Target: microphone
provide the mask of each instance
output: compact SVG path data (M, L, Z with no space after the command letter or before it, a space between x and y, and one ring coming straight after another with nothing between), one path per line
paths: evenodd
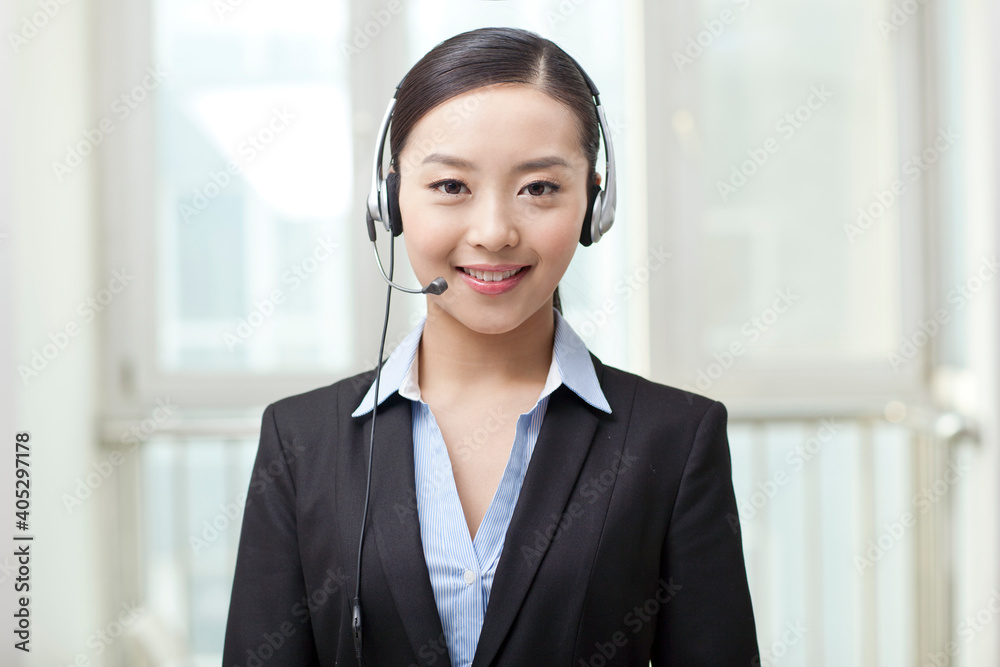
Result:
M386 273L382 265L378 251L377 244L373 241L373 248L378 267L383 278L389 286L405 293L416 294L426 294L439 295L448 289L448 285L443 277L438 277L426 286L419 289L406 288L393 282Z

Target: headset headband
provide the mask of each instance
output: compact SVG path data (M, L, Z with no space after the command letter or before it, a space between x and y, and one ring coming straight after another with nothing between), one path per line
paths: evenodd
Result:
M616 173L613 143L603 106L600 100L600 94L593 80L573 57L562 51L574 64L586 82L594 102L604 143L606 162L604 188L594 186L592 207L585 218L580 241L585 247L600 240L614 223L617 198ZM377 136L371 185L368 197L366 218L369 238L373 243L376 239L375 222L381 222L386 231L397 235L402 232L401 222L392 220L391 212L398 209L398 202L391 201L393 196L383 176L383 157L392 117L400 89L405 81L405 76L397 86L384 114Z

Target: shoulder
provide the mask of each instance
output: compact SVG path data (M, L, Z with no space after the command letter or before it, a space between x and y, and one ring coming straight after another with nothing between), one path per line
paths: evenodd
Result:
M662 415L673 415L688 419L701 417L710 412L720 412L725 417L725 406L720 402L708 397L673 386L652 381L641 376L603 363L592 353L590 353L598 379L613 410L620 406L623 410L631 412L637 410L656 411L649 416Z
M374 370L369 370L340 380L332 384L289 396L273 402L266 407L264 415L265 419L272 418L278 426L303 427L321 427L349 417L361 401L374 379Z
M726 442L728 414L723 402L676 387L652 381L636 374L603 364L597 357L591 354L599 381L613 412L608 417L626 429L631 442L673 443L668 449L675 453L687 452L699 442Z

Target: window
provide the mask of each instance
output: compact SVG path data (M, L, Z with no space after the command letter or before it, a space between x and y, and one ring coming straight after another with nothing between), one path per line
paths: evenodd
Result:
M640 80L634 72L640 22L611 2L473 3L423 0L372 8L364 3L299 0L290 4L152 0L147 18L140 6L110 0L122 21L150 25L152 61L166 73L147 124L130 123L131 149L109 160L109 181L131 185L131 196L114 193L109 262L138 260L155 268L155 280L142 283L142 307L124 312L109 335L115 411L129 413L168 395L179 408L143 442L134 469L135 483L123 486L121 517L126 546L143 564L122 586L145 602L160 632L175 639L171 651L200 664L218 664L242 512L262 405L281 397L328 383L374 366L385 288L373 263L363 222L378 124L395 84L413 62L445 37L480 25L511 25L535 30L563 45L599 84L615 142L619 183L617 223L603 242L578 252L560 288L566 317L606 362L627 367L646 362L640 323L646 318L642 285L612 313L604 310L617 285L647 259L639 256L645 224L627 193L641 192L637 146L642 144ZM388 347L399 341L422 314L425 300L396 294ZM405 234L396 248L397 281L415 283L406 261ZM117 61L107 68L125 82L131 77L127 64ZM139 641L148 658L161 648Z
M157 99L155 140L157 291L155 364L164 372L315 373L335 371L349 366L354 336L337 313L351 312L355 291L333 288L349 282L355 253L348 252L338 231L347 226L356 207L345 194L353 189L351 105L348 63L336 47L346 36L347 3L300 0L290 4L248 3L238 6L190 0L154 3L154 60L170 74Z
M927 260L934 187L945 174L957 194L961 180L947 162L962 154L940 144L949 117L923 103L926 14L918 12L893 31L882 28L893 3L703 0L699 3L415 0L399 4L297 0L279 5L195 0L106 1L121 25L144 26L152 36L152 59L168 73L155 95L155 114L127 124L128 148L108 147L108 263L155 265L155 280L140 283L142 307L119 312L108 336L111 411L129 414L170 395L182 409L142 446L134 485L122 487L121 513L143 566L124 583L177 638L176 656L218 664L240 517L228 516L246 490L262 405L375 366L385 287L373 266L363 221L378 123L395 84L416 59L448 35L487 24L530 28L567 47L599 85L615 141L619 189L617 222L605 241L577 253L560 287L566 318L603 362L723 400L729 408L734 480L762 651L771 650L788 622L809 628L786 664L909 664L948 637L950 618L935 608L947 594L947 510L939 503L868 569L856 563L948 466L951 441L934 433L927 349L905 350L933 302L935 259ZM390 326L389 348L417 323L425 300L396 294ZM135 82L134 54L116 42L108 69L115 90ZM962 365L965 324L943 336L946 361ZM949 278L961 278L957 236L937 230L955 244L943 263ZM416 283L406 263L405 234L396 249L397 281ZM960 197L953 195L946 210L960 221Z

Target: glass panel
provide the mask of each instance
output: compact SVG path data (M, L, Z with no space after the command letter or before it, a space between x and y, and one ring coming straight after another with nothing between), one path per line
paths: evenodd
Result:
M296 372L341 368L350 364L352 328L339 325L337 314L352 311L352 291L329 288L350 279L352 255L335 243L351 204L343 195L352 190L352 142L347 62L338 49L346 32L347 3L310 0L276 3L208 3L201 0L173 0L153 3L154 60L166 74L157 98L156 121L157 261L158 265L157 362L163 371Z
M920 659L915 654L915 623L918 598L914 582L920 579L915 565L917 549L917 531L913 523L930 508L930 504L913 485L912 435L897 427L884 426L875 430L874 445L874 458L876 474L875 497L875 546L880 548L893 541L873 568L865 570L865 575L875 577L877 592L875 617L879 640L877 664L881 667L901 667L918 663Z
M142 551L145 555L144 602L158 628L173 642L173 646L201 664L220 664L243 512L257 444L255 439L217 441L200 438L188 442L159 437L143 447L142 475L140 481L142 512Z
M899 115L893 41L878 32L878 21L888 14L881 2L823 0L806 4L792 0L758 3L747 0L702 0L697 30L674 61L684 77L697 77L701 105L692 118L674 118L675 126L687 128L702 160L703 221L700 283L703 287L704 351L707 357L737 341L744 343L748 363L770 367L797 363L872 362L882 364L899 342L901 199L899 192L914 190L923 172L907 170L898 159Z
M916 531L911 520L922 511L912 481L914 433L901 426L838 418L813 422L731 420L729 430L734 485L763 664L812 665L857 664L900 665L913 664L916 626L915 602L917 596ZM874 498L865 504L865 474L862 459L871 459ZM866 655L865 639L874 637L873 655ZM793 644L786 644L790 628L800 631ZM871 617L877 632L862 622Z

